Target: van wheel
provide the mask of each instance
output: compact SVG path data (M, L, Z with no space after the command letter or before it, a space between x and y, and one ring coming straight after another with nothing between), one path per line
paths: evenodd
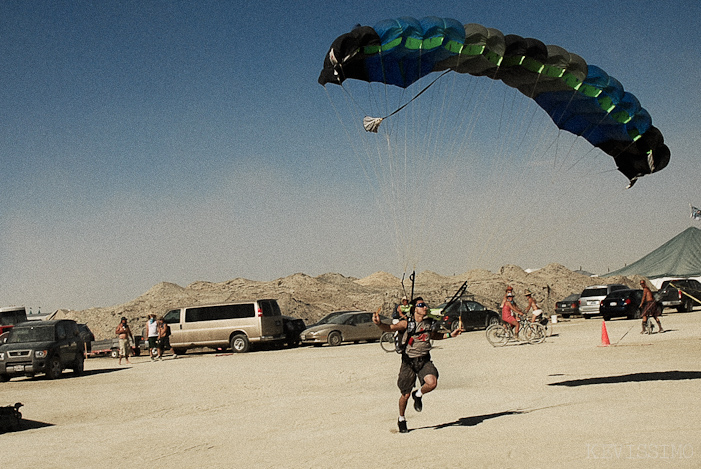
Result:
M247 337L242 334L235 334L231 339L230 345L232 350L237 353L244 353L248 351L250 347L250 344Z
M331 333L330 333L327 340L329 345L332 346L337 346L341 344L342 342L342 338L340 333L338 332L333 332Z
M53 357L49 362L46 371L46 375L48 379L56 379L60 377L62 372L62 368L60 360L58 357Z

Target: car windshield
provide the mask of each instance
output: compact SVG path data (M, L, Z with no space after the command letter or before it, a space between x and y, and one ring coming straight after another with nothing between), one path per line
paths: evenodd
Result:
M25 327L16 327L11 330L7 342L10 343L41 342L45 342L54 340L54 327L46 325L37 325L39 326Z
M326 323L331 324L346 324L352 317L353 319L354 314L349 313L345 313L333 317Z
M566 302L571 302L575 301L579 299L579 294L571 294L561 301Z
M332 312L325 316L316 323L316 325L320 325L329 323L334 317L338 317L339 315L344 314L341 312Z
M589 297L606 296L607 294L607 289L606 287L603 287L599 288L593 288L584 290L581 296L584 297Z

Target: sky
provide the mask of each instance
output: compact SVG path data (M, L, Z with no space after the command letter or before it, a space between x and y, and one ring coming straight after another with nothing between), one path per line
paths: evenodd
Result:
M400 277L407 268L453 276L478 267L495 271L507 263L535 269L553 262L596 273L610 272L638 259L688 227L700 225L689 217L689 203L701 206L699 185L701 106L698 84L701 43L698 33L701 4L695 0L631 0L572 3L560 1L353 1L247 2L227 1L0 1L0 306L23 305L41 312L117 305L132 300L162 281L184 286L198 280L216 282L237 278L266 281L300 272L313 276L333 272L360 278L382 270ZM477 131L449 163L438 162L420 178L436 178L403 201L409 212L399 227L386 216L395 207L378 189L346 135L330 96L338 91L320 86L316 81L332 40L356 26L402 16L449 17L560 45L608 71L638 97L671 148L671 163L663 171L644 177L631 190L609 156L586 148L562 166L556 156L531 156L521 162L522 140L505 138L499 143ZM422 240L420 261L407 264L403 236L419 218L430 227ZM502 179L502 171L514 170L513 179ZM536 173L525 169L545 162ZM497 153L501 159L483 163Z

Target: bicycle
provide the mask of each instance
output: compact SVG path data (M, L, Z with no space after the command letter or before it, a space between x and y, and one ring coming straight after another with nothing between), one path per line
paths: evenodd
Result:
M396 332L384 332L380 339L380 345L382 349L386 352L395 352L395 338Z
M546 331L542 324L538 323L532 323L523 318L519 318L520 327L519 336L521 337L516 337L513 332L513 328L505 323L495 324L488 327L486 331L486 337L490 344L495 347L505 345L511 341L526 342L530 344L542 343L545 339L546 335Z

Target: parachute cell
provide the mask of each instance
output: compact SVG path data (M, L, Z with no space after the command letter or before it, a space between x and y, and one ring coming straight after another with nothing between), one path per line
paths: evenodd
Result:
M406 88L430 73L447 70L500 80L532 99L545 111L559 128L580 136L613 157L619 170L633 183L640 177L663 169L669 163L670 153L659 130L653 125L649 114L634 95L625 91L620 82L598 67L587 64L585 60L559 46L547 45L536 39L504 34L495 29L476 24L462 24L456 20L431 17L420 19L404 17L380 22L374 27L360 26L337 38L331 45L318 81L323 85L330 83L341 85L347 79L375 82Z

